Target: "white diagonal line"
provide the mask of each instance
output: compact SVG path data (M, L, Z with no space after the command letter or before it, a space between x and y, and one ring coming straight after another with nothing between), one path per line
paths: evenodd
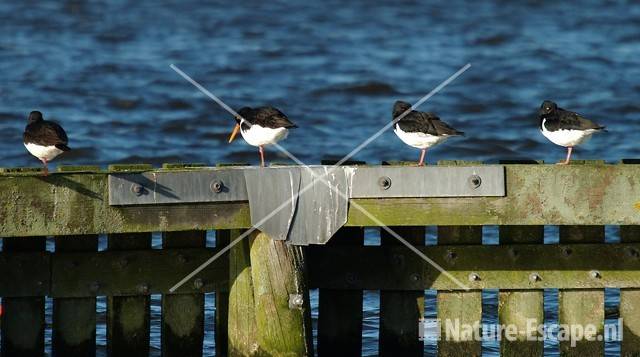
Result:
M353 150L346 156L334 165L324 174L319 176L314 173L312 169L279 144L275 143L274 146L295 162L307 169L314 178L319 180L335 192L348 200L349 198L341 192L337 190L327 181L324 178L331 174L335 169L380 136L385 131L425 101L437 93L463 73L472 65L467 64L444 81L404 112L390 122L368 139ZM313 187L313 183L310 183L295 195L286 201L248 230L235 239L231 243L201 265L172 287L169 291L173 292L187 281L197 274L218 258L245 237L255 230L260 225L275 215L301 194ZM394 237L454 282L465 290L470 290L468 288L435 262L422 253L422 252L412 245L357 203L352 202L353 206L367 216ZM216 96L194 80L176 66L171 63L170 67L184 78L230 113L237 117L242 117Z

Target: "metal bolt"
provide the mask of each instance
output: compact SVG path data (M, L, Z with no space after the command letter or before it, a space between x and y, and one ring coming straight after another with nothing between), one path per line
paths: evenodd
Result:
M531 273L529 276L529 280L532 282L537 282L541 280L541 278L539 274L537 273Z
M416 273L412 274L411 273L410 279L414 282L418 282L420 280L420 276Z
M128 264L128 259L123 257L123 258L120 259L119 264L121 268L123 268L127 266Z
M518 257L519 253L516 249L512 248L510 248L509 251L509 255L513 258L514 258Z
M301 309L303 306L304 302L303 295L301 294L290 294L289 297L289 308L292 309Z
M469 176L468 182L471 187L471 188L475 189L481 186L482 181L481 177L476 174Z
M380 187L384 190L388 190L391 187L392 183L391 179L389 177L385 176L378 178L378 183Z
M565 257L571 256L572 252L571 248L566 247L562 249L562 252Z
M93 294L97 293L100 287L100 286L99 282L95 281L94 281L89 284L89 289Z
M447 254L446 258L451 261L452 260L456 259L457 255L457 253L453 251L448 251Z
M352 273L347 273L345 279L348 284L352 284L355 283L356 279L356 276Z
M404 264L404 255L400 254L394 254L393 257L393 261L395 265L399 266L403 266Z
M222 181L218 180L215 180L211 182L210 187L213 192L218 193L222 192L224 185Z
M474 272L470 273L468 277L469 281L473 282L474 281L479 281L481 280L479 275L476 273L472 273Z
M145 193L145 189L142 185L138 184L133 184L131 188L131 190L136 196L140 196L144 194Z
M196 278L193 283L194 288L199 290L200 289L204 286L204 283L202 279L200 278Z
M601 277L601 276L600 272L596 270L592 270L590 273L590 276L595 279L600 279Z
M640 257L640 253L635 249L633 248L629 248L628 251L628 255L633 258L637 258Z
M149 285L146 283L142 283L137 286L137 291L141 294L148 294L149 290Z
M187 258L182 254L178 254L177 258L179 262L184 264L185 263L187 262Z

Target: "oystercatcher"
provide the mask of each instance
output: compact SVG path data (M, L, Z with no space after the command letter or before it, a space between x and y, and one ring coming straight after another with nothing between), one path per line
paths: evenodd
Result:
M596 132L604 131L605 127L597 124L587 119L576 113L558 107L556 103L546 100L542 104L539 111L539 123L542 134L553 143L560 146L567 147L567 155L565 160L557 163L565 165L570 162L573 147L586 141Z
M458 131L442 121L434 113L414 111L412 110L394 124L394 132L405 144L422 150L418 166L423 166L427 149L433 146L443 142L452 136L463 136L463 132ZM392 120L395 120L405 112L411 108L411 104L401 101L396 101L393 108L393 116Z
M264 167L264 146L277 143L279 141L286 138L288 134L288 129L298 127L290 121L284 113L274 107L267 106L255 108L244 107L237 111L238 116L234 117L237 123L235 126L229 139L229 144L233 141L239 130L245 141L252 146L258 146L261 160L261 166Z
M28 118L28 122L23 135L23 141L26 148L31 154L41 160L44 166L44 175L48 176L48 170L47 163L62 153L71 149L67 146L68 138L63 128L55 122L44 120L41 112L37 111L32 111Z

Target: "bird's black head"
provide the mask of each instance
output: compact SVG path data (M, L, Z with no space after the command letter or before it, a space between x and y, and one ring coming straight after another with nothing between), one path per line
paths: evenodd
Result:
M241 118L243 118L246 120L248 120L249 115L250 116L252 112L252 108L248 107L243 107L237 111L240 117L236 116L234 116L234 118L238 124L239 123L241 122Z
M28 119L28 123L32 123L36 122L41 121L43 120L43 116L41 112L39 111L32 111L29 116Z
M542 104L539 111L539 114L544 116L545 115L553 114L558 109L557 104L551 101L547 100L545 100Z
M408 103L403 101L397 100L399 101L396 101L393 107L392 118L392 120L396 119L399 116L411 108L411 104Z

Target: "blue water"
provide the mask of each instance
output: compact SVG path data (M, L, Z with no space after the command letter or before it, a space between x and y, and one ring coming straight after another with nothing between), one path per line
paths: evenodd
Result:
M21 135L28 112L37 108L66 127L73 151L56 160L55 164L82 164L190 162L258 162L257 151L240 140L230 145L225 141L233 123L229 115L168 67L172 62L232 107L271 104L283 110L300 127L282 144L304 162L317 163L323 158L343 156L389 121L392 103L397 99L415 102L467 62L473 66L454 82L420 107L434 112L468 135L430 151L427 160L456 159L493 161L508 158L530 158L556 161L564 157L563 149L550 144L537 132L535 111L543 99L552 99L607 126L609 130L575 151L575 158L617 161L623 158L638 158L640 71L640 5L633 2L583 1L580 5L537 1L489 1L474 3L453 0L436 4L413 2L390 2L386 4L358 1L347 4L338 1L246 2L242 5L217 1L164 1L160 2L67 0L63 1L0 1L0 166L34 166L39 163L22 147ZM417 160L419 154L387 132L354 157L374 164L386 160ZM378 294L366 293L364 346L366 355L376 354ZM286 156L268 149L267 161L288 162ZM496 304L495 291L484 294L487 310ZM213 294L207 297L207 316L213 316ZM616 291L607 293L607 304L616 305ZM487 355L496 354L496 344L485 344ZM98 330L100 344L104 345L104 320ZM554 291L547 292L548 307L553 308ZM207 354L214 350L210 333L206 342ZM495 241L495 231L488 230L484 241ZM152 343L157 353L159 342L156 328ZM152 312L156 324L160 316L157 305ZM609 240L617 239L613 228L608 230Z

